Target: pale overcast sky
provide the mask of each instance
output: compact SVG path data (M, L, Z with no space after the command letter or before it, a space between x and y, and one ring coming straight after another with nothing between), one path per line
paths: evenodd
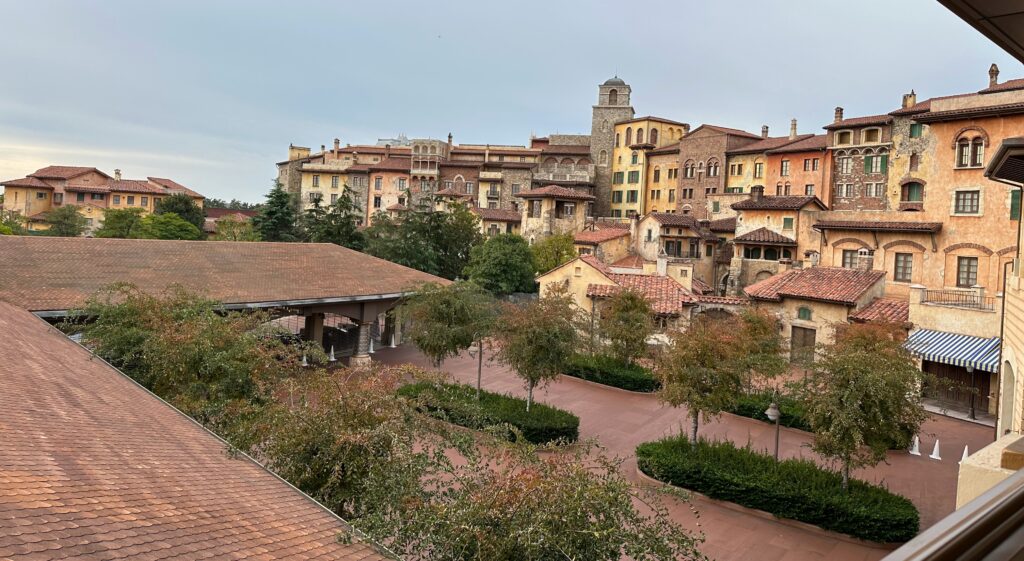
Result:
M588 133L598 84L616 73L631 85L637 115L652 114L693 124L712 123L759 132L762 123L783 135L792 117L799 119L801 132L819 132L840 104L851 117L896 109L903 93L914 87L921 98L985 88L989 63L998 62L1004 79L1024 76L1021 65L933 0L676 0L630 2L531 0L503 3L462 0L431 2L102 1L0 0L0 179L18 178L47 164L92 165L109 172L120 167L126 177L169 176L211 197L260 201L276 174L275 162L284 160L289 142L316 148L338 136L345 143L367 143L396 135L443 138L451 131L459 143L527 144L530 133Z

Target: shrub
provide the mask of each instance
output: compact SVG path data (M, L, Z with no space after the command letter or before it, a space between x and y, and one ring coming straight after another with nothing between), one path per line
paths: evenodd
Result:
M848 490L843 491L841 474L820 467L811 461L794 459L777 462L771 457L725 442L711 443L701 440L694 444L684 437L678 436L641 444L636 451L639 468L648 475L666 483L700 492L710 497L769 512L781 518L787 518L816 525L826 529L877 542L904 542L914 537L919 529L919 515L915 506L907 499L878 486L855 480L850 482Z
M419 408L427 414L461 426L477 429L504 423L517 428L528 442L539 444L561 439L567 442L578 440L579 418L566 411L534 402L530 412L526 412L526 400L486 391L481 392L481 399L477 401L475 388L469 385L420 382L399 388L399 395L417 400Z
M627 390L641 392L654 392L660 388L660 383L648 369L635 364L625 364L609 356L579 354L570 358L563 374L602 384Z

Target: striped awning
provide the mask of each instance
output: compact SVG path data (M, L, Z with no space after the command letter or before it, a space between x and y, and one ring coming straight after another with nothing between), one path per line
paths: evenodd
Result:
M1000 337L988 338L924 329L920 329L910 334L904 345L911 353L925 360L989 372L997 372L1000 347Z

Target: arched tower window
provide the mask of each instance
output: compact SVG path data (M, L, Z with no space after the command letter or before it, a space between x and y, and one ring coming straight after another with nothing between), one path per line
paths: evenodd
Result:
M650 132L650 143L656 145L658 141L658 129L654 128L652 128Z
M615 135L615 145L616 147L620 146L620 139L621 141L620 135L621 134L617 133Z
M627 127L625 134L625 145L629 146L629 145L633 144L632 140L633 136L633 131L631 127Z
M599 162L601 166L607 165L607 151L605 150L601 150L599 154Z
M618 105L618 93L616 89L611 89L608 94L608 101L609 105Z
M637 143L641 145L644 141L644 130L642 127L637 129Z

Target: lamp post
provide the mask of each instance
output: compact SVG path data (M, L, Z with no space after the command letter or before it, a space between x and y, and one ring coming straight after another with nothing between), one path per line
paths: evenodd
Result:
M967 366L966 369L971 377L970 407L969 414L969 418L972 420L976 420L975 400L975 394L977 393L974 369L972 366Z
M774 455L776 462L779 458L780 424L781 412L776 402L773 401L765 412L766 416L776 425Z

